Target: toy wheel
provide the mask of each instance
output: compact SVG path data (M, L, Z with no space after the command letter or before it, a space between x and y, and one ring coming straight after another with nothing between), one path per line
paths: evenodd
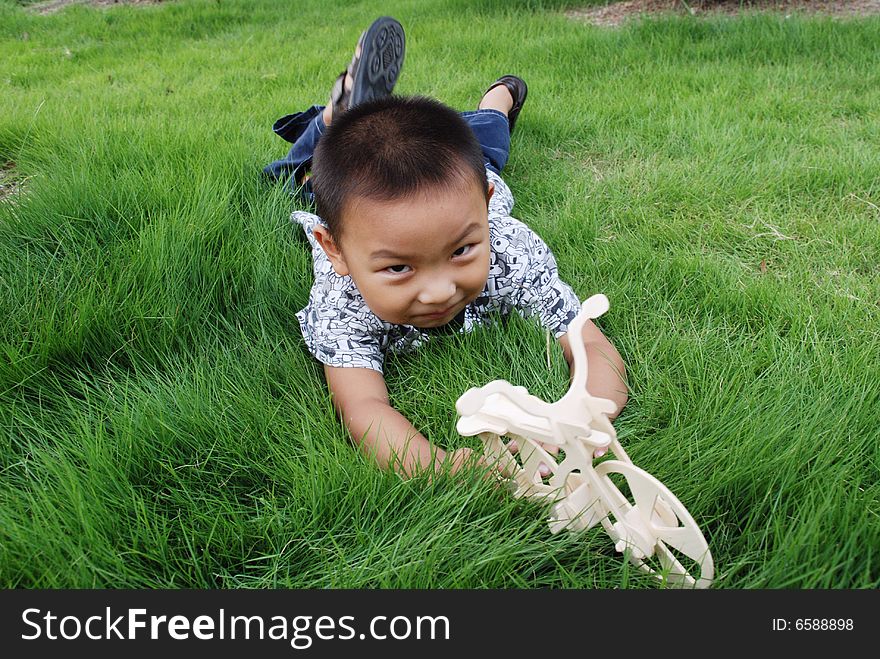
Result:
M667 584L685 588L708 588L714 576L714 563L706 541L693 518L671 491L652 475L629 463L610 460L597 465L596 469L608 497L610 514L602 519L602 524L613 540L618 551L629 550L631 561L645 573L653 574Z

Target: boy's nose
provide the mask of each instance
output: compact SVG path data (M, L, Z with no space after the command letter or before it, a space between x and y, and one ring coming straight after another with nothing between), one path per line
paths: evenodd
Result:
M433 278L428 280L422 288L418 296L418 300L421 304L430 305L438 305L451 301L455 294L456 290L456 286L454 282L440 278Z

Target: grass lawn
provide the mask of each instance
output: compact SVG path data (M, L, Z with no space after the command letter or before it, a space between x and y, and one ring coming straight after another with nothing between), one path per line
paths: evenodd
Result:
M615 426L632 459L672 489L700 525L715 558L718 588L874 588L880 585L880 72L880 18L833 20L817 17L664 18L607 30L565 18L570 3L487 0L292 3L194 0L102 8L79 6L40 16L11 0L0 0L0 182L6 191L0 209L0 586L38 588L392 587L397 588L655 588L656 583L628 566L599 527L578 536L548 533L544 509L471 478L403 481L370 465L357 454L333 412L320 368L305 351L294 314L305 304L311 282L310 255L288 217L293 203L285 191L260 181L259 169L287 151L269 127L281 115L324 101L362 28L382 13L397 17L407 29L407 58L397 91L432 95L460 109L471 109L489 82L502 73L517 72L531 85L505 176L518 200L513 214L535 228L555 251L562 275L582 298L603 291L612 303L600 324L626 360L632 397ZM544 398L557 398L568 386L565 362L536 325L520 321L441 341L388 365L392 402L434 441L449 448L477 444L456 435L454 402L467 388L503 377Z

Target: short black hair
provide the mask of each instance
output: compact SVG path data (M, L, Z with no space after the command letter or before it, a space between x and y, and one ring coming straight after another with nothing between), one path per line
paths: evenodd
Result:
M327 225L331 235L338 240L343 230L341 216L347 204L359 197L382 202L396 200L433 187L464 188L476 182L486 192L488 187L482 150L473 132L458 112L436 100L420 96L387 96L360 104L334 117L315 149L312 171L312 182L317 213Z

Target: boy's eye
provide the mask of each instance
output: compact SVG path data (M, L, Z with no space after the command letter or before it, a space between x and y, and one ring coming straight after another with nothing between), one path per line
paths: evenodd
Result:
M464 255L470 252L473 247L472 243L459 248L453 252L453 257L459 257Z
M395 274L403 274L409 271L410 267L406 265L396 265L390 266L385 269L388 272Z

